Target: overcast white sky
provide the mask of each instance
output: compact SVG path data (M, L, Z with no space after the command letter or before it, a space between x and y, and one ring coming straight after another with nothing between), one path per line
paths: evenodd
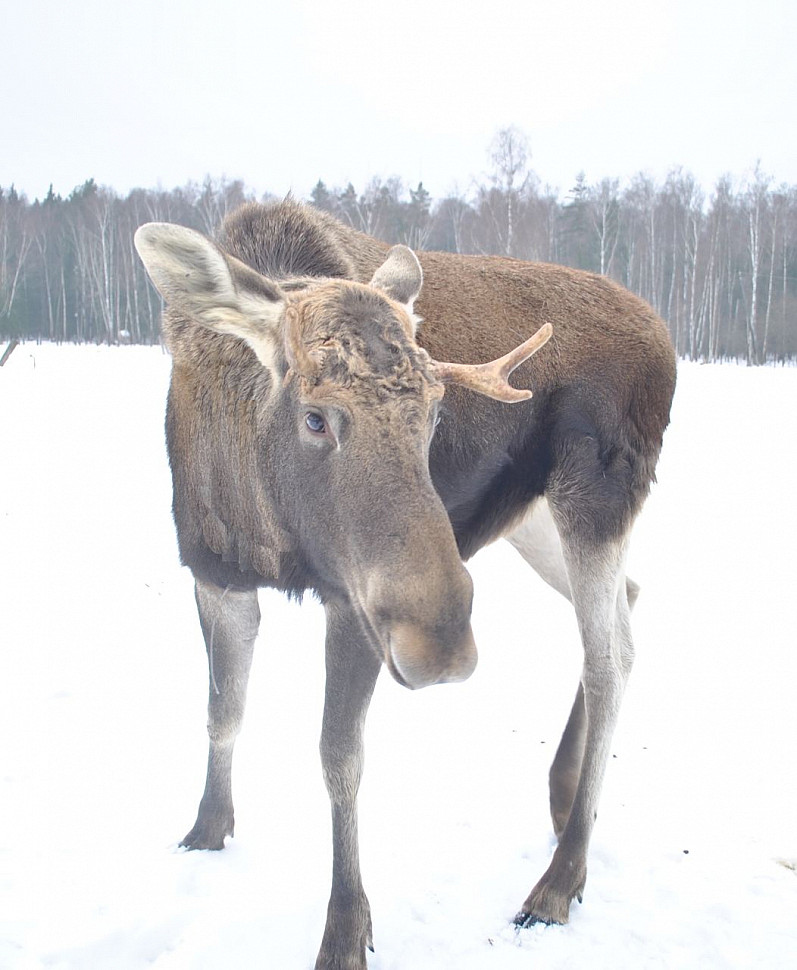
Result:
M461 0L290 0L85 0L73 5L54 0L10 0L4 5L0 68L0 185L42 197L51 182L62 195L90 177L123 193L136 186L169 188L210 175L242 179L258 192L307 194L319 178L335 187L351 180L359 191L373 175L425 183L435 197L457 187L464 192L489 169L487 146L498 128L514 123L530 137L533 167L542 180L566 192L581 169L590 181L644 170L661 179L676 164L693 172L708 190L723 172L742 178L757 163L778 182L797 184L797 4L792 0L498 0L467 5Z

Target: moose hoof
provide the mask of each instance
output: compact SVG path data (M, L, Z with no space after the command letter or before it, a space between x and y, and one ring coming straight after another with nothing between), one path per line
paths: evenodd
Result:
M224 848L224 840L227 835L232 836L234 832L234 820L231 814L227 816L212 815L205 817L201 812L196 822L187 835L180 841L179 845L190 850L220 850Z
M342 913L335 913L330 906L324 935L314 970L367 970L366 949L373 952L372 929L369 905L364 895L356 905Z
M548 925L557 924L562 925L568 923L571 900L575 898L581 903L586 879L586 868L579 877L573 869L567 874L572 876L570 880L557 879L552 865L532 891L513 921L518 928L524 928L540 923Z

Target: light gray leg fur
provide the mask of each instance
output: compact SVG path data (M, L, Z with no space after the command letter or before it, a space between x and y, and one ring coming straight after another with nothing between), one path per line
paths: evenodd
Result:
M578 540L562 541L546 501L539 503L531 516L508 540L546 581L574 603L584 648L584 670L571 713L550 772L551 815L559 843L550 866L528 898L515 920L520 926L535 922L562 923L567 921L571 898L581 898L586 877L586 856L611 741L625 684L633 662L633 646L630 633L629 602L636 599L638 585L624 576L625 540L584 553Z
M180 844L191 849L223 849L225 836L234 834L234 816L231 789L231 769L234 744L242 722L254 644L258 631L260 615L256 590L246 591L220 588L211 584L196 581L195 590L197 605L208 656L210 686L208 712L209 753L206 783L195 824Z
M562 549L562 544L547 499L543 497L536 501L530 513L514 531L505 538L546 583L572 601L569 579ZM633 608L639 592L640 586L633 580L626 576L626 587L629 606Z
M370 908L362 886L359 863L356 802L363 766L363 731L366 714L381 666L380 661L355 615L344 606L328 604L327 609L326 669L326 694L320 750L325 781L331 802L333 834L333 876L326 926L315 970L366 970L365 948L373 949Z

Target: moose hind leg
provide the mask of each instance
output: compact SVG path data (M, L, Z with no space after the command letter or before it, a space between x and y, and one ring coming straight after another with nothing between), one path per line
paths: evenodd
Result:
M536 922L567 923L571 899L582 897L587 871L587 852L613 733L624 689L633 661L633 648L630 632L628 597L624 571L626 539L585 542L565 527L561 529L564 555L584 651L584 663L580 688L552 770L552 808L555 828L561 826L559 842L549 867L530 894L516 918L518 926Z
M524 519L505 538L542 579L566 598L572 601L570 584L559 534L553 518L548 500L544 496L537 499ZM639 593L640 587L632 578L626 576L626 590L629 607L633 608Z
M568 821L577 790L583 760L587 721L582 684L579 682L576 697L549 773L550 811L555 834L557 839L561 838Z
M258 631L260 616L256 590L238 590L223 588L197 580L195 587L196 601L208 656L210 686L209 691L208 718L209 749L206 782L195 825L179 844L190 849L223 849L225 836L234 834L234 815L231 788L231 770L234 744L242 722L254 644Z
M577 693L564 731L549 773L550 809L554 829L557 839L561 838L568 819L575 796L581 771L586 736L587 720L584 696L583 683L579 682ZM633 610L640 586L627 576L625 582L628 608Z
M535 502L522 522L505 538L544 581L570 601L572 597L569 578L559 534L547 498L542 496ZM583 703L583 691L579 683L579 689L566 727L550 771L550 809L555 833L558 839L564 830L574 800L580 774L586 729L586 716Z

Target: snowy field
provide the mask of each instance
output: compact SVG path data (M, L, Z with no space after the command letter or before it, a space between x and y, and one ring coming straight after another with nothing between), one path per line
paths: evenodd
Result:
M628 572L643 586L633 620L638 656L622 712L592 844L584 904L573 906L570 925L516 931L509 922L551 857L553 842L547 806L547 771L576 687L580 661L573 611L503 542L485 550L470 563L476 586L473 626L482 659L470 682L411 693L382 676L368 721L366 774L360 801L363 876L375 920L370 970L561 970L797 967L797 567L797 369L683 365L656 487L637 526ZM176 844L193 822L204 779L206 667L189 574L177 565L162 426L170 359L157 349L20 346L0 372L0 603L2 622L0 801L0 966L5 970L249 970L311 970L324 925L331 866L330 823L317 752L323 689L323 614L310 599L301 607L265 593L247 717L235 764L236 836L223 853L185 853Z

